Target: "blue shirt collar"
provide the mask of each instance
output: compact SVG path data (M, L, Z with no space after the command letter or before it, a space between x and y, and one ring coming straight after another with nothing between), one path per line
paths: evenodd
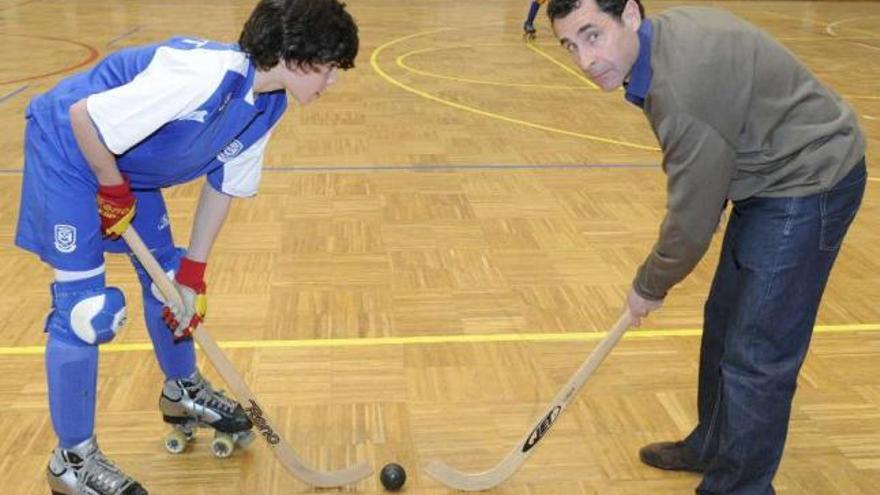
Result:
M625 96L628 101L640 107L643 107L645 98L650 88L652 76L651 61L651 46L653 34L651 22L647 19L643 19L638 31L639 43L639 54L635 62L631 71L629 80L625 87Z

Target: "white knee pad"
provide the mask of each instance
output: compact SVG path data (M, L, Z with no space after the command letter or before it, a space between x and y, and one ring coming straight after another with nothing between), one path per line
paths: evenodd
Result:
M126 320L126 311L124 294L116 287L103 287L61 295L55 294L55 307L48 320L47 331L64 336L73 337L87 345L98 345L112 340Z

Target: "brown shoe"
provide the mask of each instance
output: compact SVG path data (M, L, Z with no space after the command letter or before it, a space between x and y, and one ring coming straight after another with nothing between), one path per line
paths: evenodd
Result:
M650 444L645 446L640 449L639 454L640 460L647 465L661 469L677 471L687 471L701 473L705 471L707 467L707 463L701 461L696 453L682 441L676 442L662 442Z

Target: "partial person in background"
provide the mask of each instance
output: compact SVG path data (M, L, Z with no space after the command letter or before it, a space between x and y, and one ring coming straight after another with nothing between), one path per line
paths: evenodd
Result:
M528 40L533 40L536 36L536 29L534 26L534 21L541 7L547 0L532 0L529 9L526 19L523 26L523 36Z

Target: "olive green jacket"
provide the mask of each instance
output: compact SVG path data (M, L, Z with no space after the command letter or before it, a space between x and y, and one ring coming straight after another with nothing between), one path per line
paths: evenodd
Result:
M656 245L637 273L633 288L644 297L661 300L672 287L690 273L709 246L725 200L736 201L751 197L799 197L827 191L865 156L865 142L852 109L838 95L820 83L788 50L761 30L723 10L698 7L673 8L651 18L653 33L651 52L652 80L643 108L663 151L663 166L668 182L667 212Z

